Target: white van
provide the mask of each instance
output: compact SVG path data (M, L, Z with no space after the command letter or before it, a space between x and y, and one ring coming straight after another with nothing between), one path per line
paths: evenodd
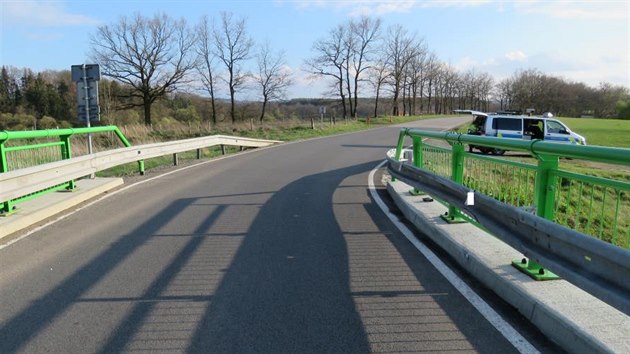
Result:
M554 142L586 145L586 139L582 136L570 130L565 124L558 120L552 118L544 117L505 115L497 115L474 111L461 111L459 110L455 112L464 112L473 114L473 122L467 134L527 140L537 139ZM501 155L506 151L499 149L495 149L478 146L470 145L468 150L472 152L474 147L485 154L490 153ZM551 116L551 114L546 114L546 116Z

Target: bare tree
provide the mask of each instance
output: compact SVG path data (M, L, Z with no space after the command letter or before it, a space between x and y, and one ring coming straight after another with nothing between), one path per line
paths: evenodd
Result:
M481 101L480 107L486 112L490 110L490 100L491 92L495 82L493 77L488 73L482 73L479 77L479 83L478 81L479 89L479 97Z
M443 63L439 68L437 81L435 86L436 90L435 101L436 99L436 113L441 114L445 114L454 108L453 105L453 97L455 93L455 88L458 79L458 75L455 69L450 65Z
M513 80L513 102L519 109L524 110L530 108L534 108L536 103L541 99L543 90L544 83L543 85L544 74L536 69L527 69L529 70L520 71L514 74L512 78Z
M512 93L512 81L509 77L499 82L496 86L496 93L499 99L500 103L500 110L509 109L511 101Z
M246 29L246 24L244 19L234 19L232 13L221 13L221 23L219 27L214 29L214 38L217 51L217 56L225 66L228 72L226 82L229 88L231 105L230 112L231 119L233 125L235 122L235 95L238 90L242 88L248 75L244 73L241 64L250 58L250 51L254 44L253 40L248 35Z
M389 74L384 59L378 59L370 68L368 72L369 80L372 85L374 89L375 95L374 114L374 118L376 118L378 114L378 106L380 94L381 89L388 79Z
M440 63L435 55L431 55L427 64L427 94L428 98L427 105L427 111L431 112L432 106L432 101L434 86L437 80L438 76Z
M353 55L355 51L356 43L356 39L354 36L350 26L346 27L344 26L340 26L343 30L343 41L341 49L343 58L342 65L344 70L347 93L349 112L350 117L355 117L352 90L352 85L353 81L352 78L353 74L351 71L353 59Z
M417 113L416 105L418 100L418 93L420 96L420 103L422 101L423 93L423 85L426 80L426 65L428 52L426 46L427 45L420 45L416 54L411 60L406 69L406 75L408 78L408 87L409 93L407 96L410 102L409 106L410 114L415 116ZM419 109L422 110L422 103Z
M418 48L422 45L422 40L418 41L414 35L410 35L400 24L389 28L387 37L386 50L389 55L387 62L390 73L393 98L393 109L392 114L395 116L399 115L399 106L398 108L399 96L403 87L403 81L405 74L406 67L418 52Z
M217 119L215 96L216 83L217 77L214 65L214 61L217 55L213 52L215 47L210 25L207 16L204 16L196 28L197 41L196 42L196 50L198 57L198 64L196 68L201 80L203 87L210 97L211 107L211 119L213 124L216 125Z
M423 97L426 91L429 97L426 111L429 112L430 110L430 89L426 88L430 86L429 84L431 81L432 71L434 67L436 62L438 61L437 56L434 52L429 52L423 60L422 60L420 68L419 88L420 96L420 111L423 112L425 111L424 107L424 102Z
M357 112L359 84L362 74L371 67L368 63L370 63L373 55L376 51L377 46L373 44L379 39L381 23L381 19L372 19L368 17L362 17L357 21L351 22L350 27L351 36L355 37L354 44L352 48L352 60L354 79L354 102L350 103L355 105L351 109L351 116L356 117Z
M257 57L258 71L258 75L257 80L260 85L261 93L263 99L261 112L259 120L263 121L267 104L271 100L284 98L286 88L292 84L289 71L285 69L284 52L280 52L274 56L271 50L268 42L261 46Z
M96 32L91 38L92 59L101 65L103 74L132 87L129 95L130 100L127 108L139 106L144 107L144 120L147 125L151 125L151 105L158 99L176 90L178 84L188 83L186 75L194 66L194 58L190 55L194 42L194 36L189 30L184 20L174 20L165 14L157 15L152 18L146 18L136 14L132 19L122 16L116 24L99 27Z
M310 58L305 61L305 71L316 77L328 77L333 79L332 86L341 99L343 114L343 118L347 117L346 97L344 87L344 70L347 65L343 54L344 40L346 30L344 26L339 25L330 32L328 38L321 39L315 42L312 49L315 53L314 57Z

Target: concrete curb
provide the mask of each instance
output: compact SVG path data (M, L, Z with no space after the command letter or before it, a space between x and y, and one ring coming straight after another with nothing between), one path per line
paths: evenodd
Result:
M512 260L522 258L521 254L492 236L471 224L448 224L439 217L449 209L437 202L422 202L422 196L412 196L409 192L411 187L399 181L393 182L387 181L387 189L395 203L409 221L419 230L448 253L473 276L513 306L548 337L570 352L581 353L597 353L630 352L630 318L624 314L564 280L538 282L521 273L509 264Z
M76 181L77 189L71 192L66 192L62 191L49 193L34 199L17 204L17 212L5 217L0 217L0 239L9 235L38 223L46 219L119 186L124 183L122 178L98 178L94 179L83 179Z

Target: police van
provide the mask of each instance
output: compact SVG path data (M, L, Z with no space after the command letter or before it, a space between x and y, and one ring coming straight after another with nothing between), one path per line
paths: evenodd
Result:
M582 136L572 131L563 123L557 119L553 119L551 114L547 113L540 117L502 114L490 114L476 111L462 110L456 110L455 113L469 113L473 115L473 120L472 124L468 130L468 134L505 138L529 140L537 139L552 142L586 145L586 139ZM492 153L499 155L505 154L505 150L489 148L480 146L469 145L469 151L471 152L476 148L485 154Z

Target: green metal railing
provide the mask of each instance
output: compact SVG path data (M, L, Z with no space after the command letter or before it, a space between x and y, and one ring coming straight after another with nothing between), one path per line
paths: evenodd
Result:
M425 131L412 129L403 129L400 134L395 159L400 160L406 136L413 140L413 165L452 180L478 192L508 204L528 210L551 221L623 248L630 249L630 182L591 176L559 170L559 159L563 157L630 166L630 149L550 143L538 140L530 141L477 136L448 132ZM500 158L484 156L465 152L464 144L478 145L509 150L524 151L534 156L538 164L528 164ZM455 207L450 206L445 218L448 222L474 221ZM451 149L428 144L422 141L427 138L449 142Z
M56 158L52 158L53 161L70 159L72 157L71 142L70 137L81 134L88 134L108 132L113 132L126 147L132 146L119 129L115 126L103 126L101 127L57 129L29 131L0 131L0 173L6 173L11 169L13 170L25 167L13 163L9 157L13 154L29 150L46 149L59 149ZM5 201L0 204L0 215L5 216L11 214L15 208L15 204L36 197L45 193L61 190L74 190L76 187L74 179L66 182L13 200ZM35 159L34 165L48 162L52 162L50 155L42 159ZM138 161L138 164L140 173L144 173L144 161ZM59 138L59 141L50 141L52 138ZM20 141L21 145L12 144L16 141ZM41 142L41 140L50 140L46 142ZM33 141L40 141L36 143Z

